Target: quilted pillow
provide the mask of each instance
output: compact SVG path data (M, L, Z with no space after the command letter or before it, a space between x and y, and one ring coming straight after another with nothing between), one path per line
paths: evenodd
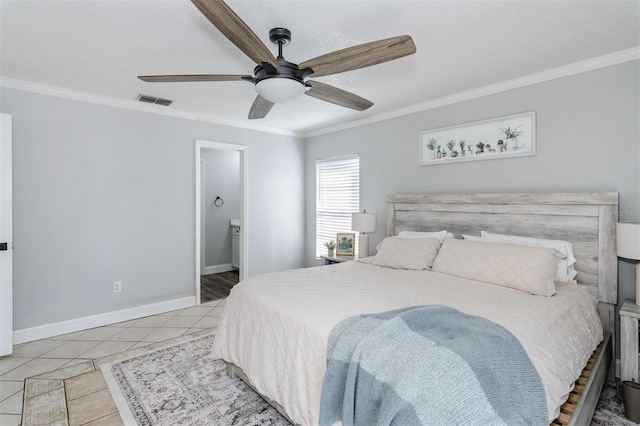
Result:
M385 238L378 247L378 251L371 262L375 265L398 269L425 270L430 270L441 246L441 240L434 238L405 238L395 236Z
M432 271L507 287L519 290L530 294L546 296L552 296L556 291L554 280L558 261L565 256L556 250L551 248L528 246L508 243L486 242L464 240L446 239L443 243L433 264Z
M536 238L524 237L512 235L490 233L485 231L481 231L481 237L489 241L501 242L553 248L565 255L564 260L559 261L556 273L556 281L571 281L576 277L577 273L574 265L576 262L572 245L569 241L555 240Z

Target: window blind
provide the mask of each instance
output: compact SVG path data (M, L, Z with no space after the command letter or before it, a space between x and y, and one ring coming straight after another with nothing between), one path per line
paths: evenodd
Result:
M316 257L327 254L327 250L324 244L329 241L336 239L336 232L351 232L351 213L359 211L359 155L353 155L319 160L316 161Z

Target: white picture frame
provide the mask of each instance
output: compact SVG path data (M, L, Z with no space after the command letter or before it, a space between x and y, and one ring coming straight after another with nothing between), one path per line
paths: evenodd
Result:
M419 165L431 165L510 158L536 155L536 128L535 111L523 113L452 126L423 131L419 133ZM438 154L438 149L431 149L434 141L439 146L440 154ZM455 142L452 150L447 145L451 141ZM461 148L461 141L464 142L464 152ZM518 135L509 139L508 135Z

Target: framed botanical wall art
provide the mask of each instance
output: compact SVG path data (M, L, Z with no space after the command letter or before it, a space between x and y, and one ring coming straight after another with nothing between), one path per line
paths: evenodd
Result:
M449 163L530 156L536 155L536 136L535 111L519 114L420 132L419 137L419 165L426 165L445 164Z
M354 256L354 247L355 233L336 233L336 256Z

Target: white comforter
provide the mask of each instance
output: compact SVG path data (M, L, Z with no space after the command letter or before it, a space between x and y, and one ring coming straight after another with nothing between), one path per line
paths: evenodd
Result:
M347 262L336 265L294 270L252 277L235 286L227 300L215 342L215 354L243 369L258 392L282 406L291 420L298 424L315 425L318 421L322 383L326 368L326 345L331 330L338 322L353 315L385 311L406 306L433 304L447 305L469 314L481 316L504 326L519 339L539 373L545 388L550 422L558 416L560 408L594 349L602 339L602 327L591 297L583 287L569 283L557 283L557 294L552 297L534 296L515 290L432 272L389 269L358 262Z

